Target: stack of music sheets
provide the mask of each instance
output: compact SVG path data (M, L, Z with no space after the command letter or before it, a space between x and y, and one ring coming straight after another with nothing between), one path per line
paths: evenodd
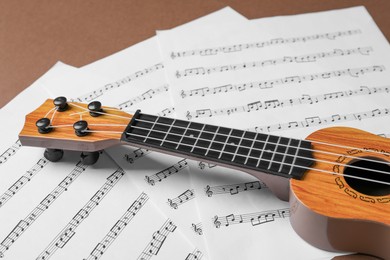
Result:
M7 259L203 259L329 259L339 254L315 247L317 234L313 231L305 240L293 230L299 230L310 221L293 217L294 229L290 220L302 204L280 200L288 193L287 186L272 181L272 176L261 179L239 170L241 165L259 166L270 172L291 174L296 159L285 159L294 143L321 129L334 126L347 126L357 128L385 137L390 137L389 89L390 48L388 43L364 7L359 7L316 13L249 20L228 7L171 30L157 32L154 37L81 68L76 68L60 62L0 111L3 122L9 122L0 131L0 257ZM61 162L51 162L42 155L45 148L22 146L18 134L23 127L25 115L34 110L47 99L66 96L69 104L99 101L105 106L111 106L133 115L139 108L143 113L176 119L166 121L159 131L165 133L176 127L179 138L166 134L160 145L171 138L178 145L166 147L182 152L184 156L175 156L156 152L146 146L138 147L125 145L106 148L95 165L86 165L80 160L79 153L66 151ZM364 194L351 188L350 184L330 170L331 182L328 187L353 204L378 205L388 210L390 200L388 191L381 195ZM347 155L362 153L377 147L350 147L336 157L333 170L338 168ZM389 249L365 247L361 251L383 257L390 256ZM257 143L262 137L266 138L263 151L254 157ZM383 222L383 231L382 242L389 240L389 223ZM51 110L45 116L51 119L53 127L60 114ZM190 138L191 151L179 147ZM320 206L329 209L336 208L337 204L331 202ZM204 150L188 160L185 156L198 150ZM149 124L153 126L162 122L154 116ZM234 169L216 165L218 160L227 165L234 165ZM221 136L223 145L211 147ZM341 232L340 237L349 241L354 239ZM199 123L183 125L181 119ZM388 185L388 177L378 177L381 181ZM387 158L388 150L377 156ZM202 145L203 139L209 139L208 143ZM294 156L300 151L292 149ZM357 247L347 247L347 251Z

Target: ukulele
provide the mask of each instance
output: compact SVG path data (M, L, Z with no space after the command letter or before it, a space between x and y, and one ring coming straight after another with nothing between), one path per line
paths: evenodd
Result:
M303 140L235 129L146 114L139 111L132 115L115 108L103 107L97 100L87 104L68 102L65 97L59 97L53 100L49 99L34 111L27 115L24 126L19 136L22 145L41 147L45 147L45 157L51 161L57 161L61 159L64 150L82 151L81 156L84 163L93 164L98 158L100 150L117 145L128 145L215 164L243 171L254 176L264 182L277 197L290 203L290 219L293 229L307 242L320 249L331 251L361 252L390 260L390 143L388 139L353 128L341 127L333 127L322 129L313 133Z

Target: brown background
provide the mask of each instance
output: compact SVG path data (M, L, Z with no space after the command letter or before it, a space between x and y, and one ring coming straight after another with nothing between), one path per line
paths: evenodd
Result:
M362 5L366 7L386 37L390 40L390 19L388 15L390 8L390 1L381 0L270 0L134 0L25 0L0 0L0 108L8 102L16 95L31 84L59 60L74 66L82 66L111 54L153 36L158 29L169 29L210 13L226 6L230 6L249 19L280 15L284 15L318 11ZM363 256L356 256L351 259L368 259Z

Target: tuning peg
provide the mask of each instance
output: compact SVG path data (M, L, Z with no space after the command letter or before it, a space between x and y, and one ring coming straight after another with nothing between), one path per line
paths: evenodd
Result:
M57 111L59 112L63 112L63 111L67 110L68 106L66 97L61 96L56 98L53 101L54 105L57 107Z
M59 149L54 149L46 148L44 152L44 157L48 160L52 162L56 162L62 159L64 152L63 150Z
M100 153L98 152L82 152L81 155L81 160L83 164L88 165L92 165L96 163L100 155Z
M49 127L50 125L50 120L47 118L42 118L36 121L36 125L38 129L38 132L42 134L44 134L48 133L53 129Z
M88 124L85 120L81 120L76 122L73 124L74 131L75 129L75 134L80 137L87 135L89 133L85 130L88 130Z
M93 101L88 104L88 108L90 111L90 115L94 117L96 117L102 114L101 113L102 111L103 113L103 109L101 107L101 102L97 101ZM96 113L96 112L100 112L100 113Z

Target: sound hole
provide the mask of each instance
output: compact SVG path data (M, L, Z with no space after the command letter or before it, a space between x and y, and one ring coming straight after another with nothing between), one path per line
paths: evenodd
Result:
M359 160L355 161L350 164L352 167L347 166L343 174L353 177L344 176L347 183L355 190L367 195L376 196L385 196L390 194L390 167L388 162L382 161L377 159L369 158L365 158L372 161L363 160ZM374 181L386 182L388 184L382 184ZM357 179L359 178L364 178L369 180Z

